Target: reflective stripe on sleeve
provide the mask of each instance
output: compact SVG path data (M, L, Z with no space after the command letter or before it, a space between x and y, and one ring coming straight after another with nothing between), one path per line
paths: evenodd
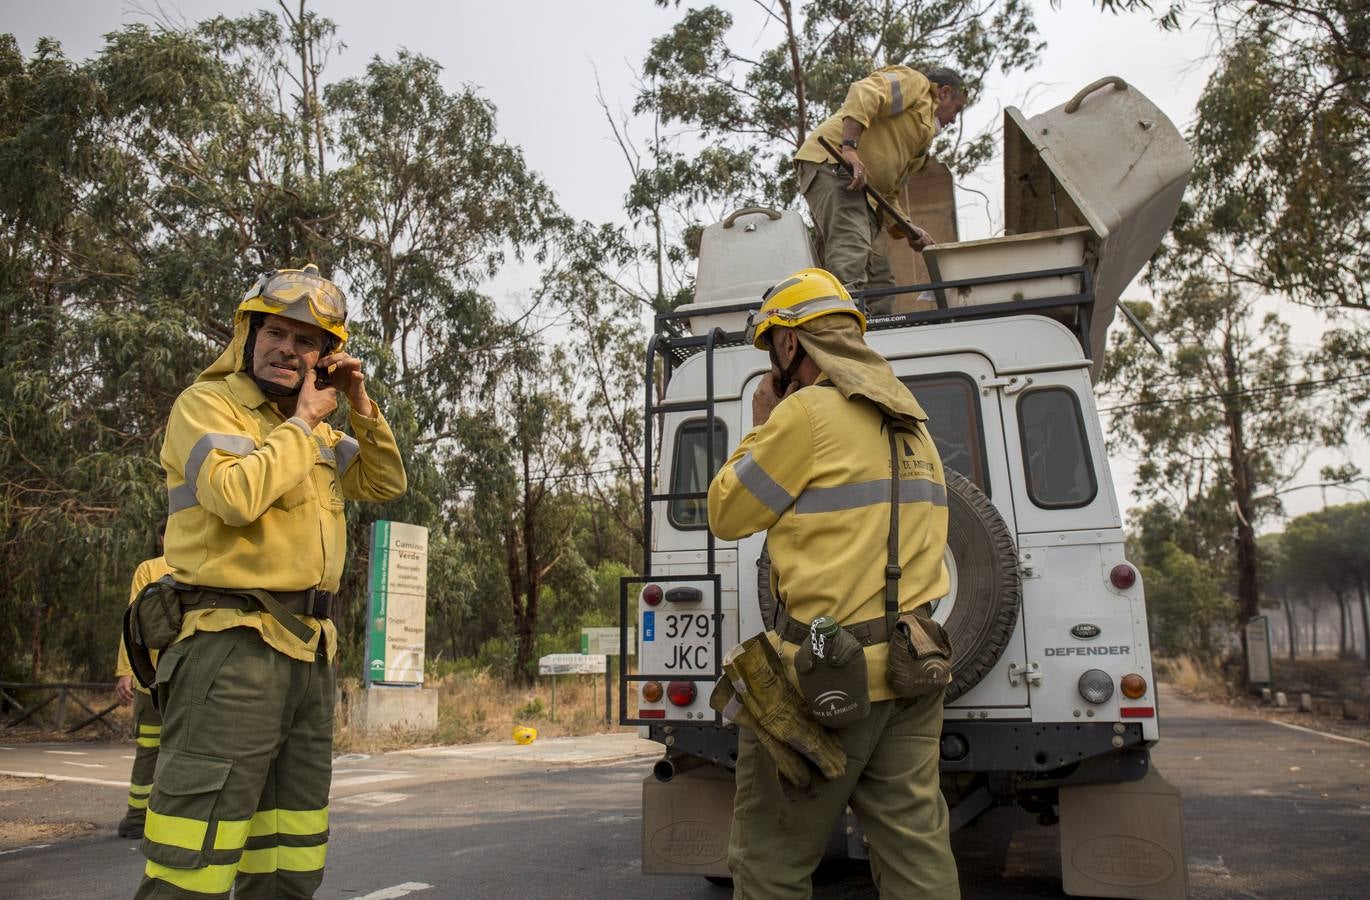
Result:
M353 462L360 448L358 442L352 437L344 435L335 447L338 472L340 476L345 473Z
M336 465L337 460L336 455L332 448L327 447L320 445L318 448L320 456L324 461L335 464Z
M898 75L891 72L884 72L883 75L889 81L891 93L890 116L897 115L903 111L904 105L901 88Z
M255 442L249 437L238 434L207 433L196 442L188 455L184 470L185 484L168 489L168 515L196 505L198 501L196 489L199 472L212 449L217 450L241 457L248 455L257 449Z
M193 488L187 483L168 489L168 515L196 506L198 501Z
M806 489L795 502L795 513L800 514L825 513L889 503L890 482L887 478L870 481L827 487L815 487ZM945 485L924 479L900 480L900 503L930 502L937 506L947 506Z
M776 515L782 514L794 501L794 497L770 477L756 461L751 453L747 453L735 466L734 470L739 480L746 489Z

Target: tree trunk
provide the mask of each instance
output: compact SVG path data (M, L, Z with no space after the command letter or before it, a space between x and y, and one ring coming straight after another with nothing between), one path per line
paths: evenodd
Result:
M1227 400L1228 448L1235 512L1237 587L1237 623L1240 634L1244 660L1248 652L1245 624L1259 614L1258 563L1258 552L1256 543L1253 486L1248 453L1245 443L1244 422L1239 399ZM1234 397L1240 386L1239 369L1229 335L1224 341L1223 354L1228 386Z
M1311 656L1315 658L1319 655L1318 612L1318 606L1313 606L1310 611L1312 615L1311 644Z
M1362 579L1357 585L1361 608L1362 618L1362 649L1368 669L1370 667L1370 592Z
M1282 599L1282 603L1286 617L1288 638L1288 645L1289 660L1297 659L1297 625L1293 605L1289 600L1286 592Z
M41 681L40 674L42 659L42 637L45 603L40 595L34 602L31 641L31 662L30 679L35 682Z
M1336 597L1338 604L1338 626L1339 630L1338 639L1338 656L1343 657L1347 656L1349 635L1347 626L1349 617L1348 605L1344 593L1338 590Z

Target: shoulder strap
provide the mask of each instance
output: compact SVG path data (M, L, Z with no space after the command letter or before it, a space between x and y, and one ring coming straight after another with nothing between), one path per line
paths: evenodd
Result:
M895 433L894 434L895 419L886 415L884 421L888 436L891 472L890 479L890 525L888 539L888 555L885 573L886 580L885 595L885 613L886 633L893 636L895 623L899 615L899 600L898 591L901 572L899 549L899 528L900 482Z

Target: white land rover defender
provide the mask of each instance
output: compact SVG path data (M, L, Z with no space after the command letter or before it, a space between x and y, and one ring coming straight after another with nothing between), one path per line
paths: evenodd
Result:
M1159 738L1157 699L1141 579L1124 557L1124 534L1092 388L1119 295L1155 250L1177 211L1193 159L1180 134L1155 106L1117 77L1090 85L1067 103L1030 119L1012 107L1005 114L1005 238L936 245L924 254L933 283L901 288L894 315L871 317L867 339L912 389L924 409L947 471L950 526L946 558L952 589L932 610L951 636L955 657L941 746L942 782L955 830L996 804L1018 804L1061 827L1063 884L1068 894L1165 899L1187 895L1177 793L1150 766L1149 749ZM774 622L763 533L735 542L717 541L707 529L706 492L712 475L750 426L750 396L769 369L768 357L743 340L744 320L765 289L794 270L817 264L799 214L748 208L707 229L702 241L695 303L660 316L647 350L645 572L622 585L623 639L636 626L638 673L621 676L620 718L666 748L643 785L643 871L725 877L737 731L709 707L709 696L726 651ZM865 856L859 823L849 813L831 849Z

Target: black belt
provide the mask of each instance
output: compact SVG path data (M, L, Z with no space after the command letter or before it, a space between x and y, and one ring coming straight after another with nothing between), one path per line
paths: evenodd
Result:
M863 646L868 646L888 642L889 634L885 616L841 626ZM775 629L781 638L788 642L798 644L803 642L809 638L811 627L790 616L785 610L781 609L777 614Z
M321 619L335 618L335 596L332 592L316 589L268 592L262 589L245 589L234 591L225 589L183 585L177 589L187 592L180 605L183 611L206 609L235 609L247 612L265 612L277 620L299 640L307 643L313 636L314 630L295 616L306 615Z

